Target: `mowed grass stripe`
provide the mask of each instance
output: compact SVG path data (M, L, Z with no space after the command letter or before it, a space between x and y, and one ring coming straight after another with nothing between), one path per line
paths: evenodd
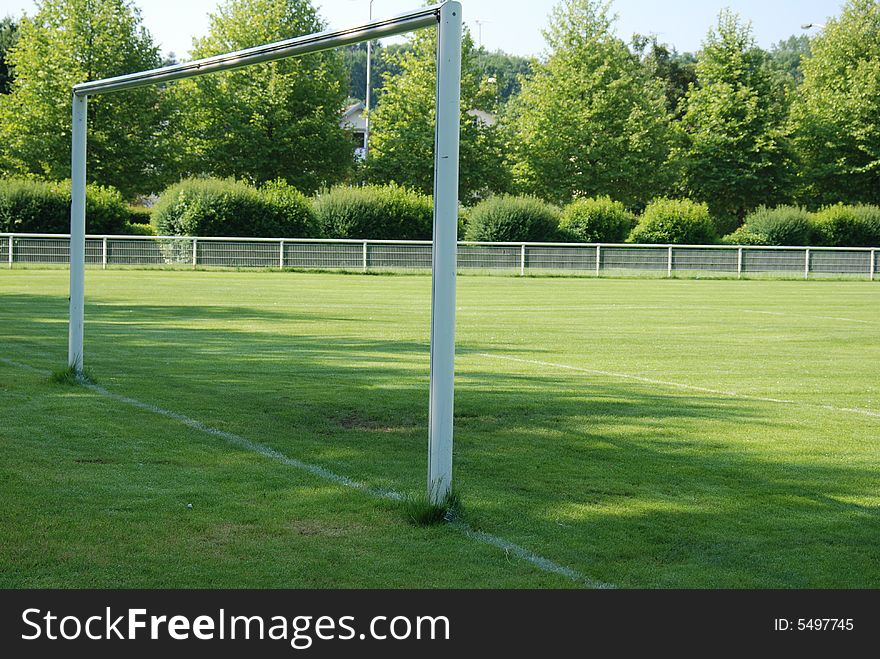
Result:
M472 538L440 528L417 528L405 523L393 503L350 494L351 485L317 470L303 470L303 477L290 477L291 461L256 453L245 439L221 450L216 442L201 440L207 429L182 423L179 415L165 416L151 406L113 396L96 387L48 385L43 370L30 368L11 385L0 368L8 424L2 432L3 488L7 495L0 565L0 587L467 587L474 584L489 587L571 587L571 574L539 576L547 567L511 561L495 547L475 548ZM25 365L3 358L0 363L20 370ZM120 402L136 409L120 415Z
M880 587L877 419L804 405L784 405L619 378L591 377L550 367L484 359L480 353L572 365L722 391L843 408L880 410L877 284L861 282L665 281L464 277L459 280L455 479L464 492L469 524L598 580L626 587ZM106 389L161 406L380 489L411 493L424 487L430 278L340 276L327 274L97 271L87 272L86 361ZM0 342L6 354L48 369L66 361L66 273L12 272L0 274Z
M648 384L713 394L720 396L765 402L784 405L801 405L836 412L848 414L858 414L873 417L880 418L880 412L870 410L850 408L841 408L829 405L810 403L809 402L772 398L731 391L725 391L687 384L654 379L632 374L610 372L582 367L514 357L503 355L496 355L484 353L478 353L482 358L502 360L535 366L548 367L552 369L571 371L605 377L638 381Z
M393 490L377 489L343 475L337 474L319 465L307 463L283 454L272 448L226 431L218 430L181 414L112 392L93 383L83 382L81 386L117 402L176 421L190 428L219 438L235 446L339 485L364 492L372 496L397 502L403 501L406 496ZM533 565L544 571L562 576L590 588L609 589L613 585L592 580L567 567L559 565L505 539L474 529L466 523L459 520L449 526L474 540L501 550ZM1 357L0 363L30 371L48 378L51 373Z

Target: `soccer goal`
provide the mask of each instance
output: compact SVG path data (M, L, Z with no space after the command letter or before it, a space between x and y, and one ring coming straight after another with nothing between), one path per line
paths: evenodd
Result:
M73 87L72 190L70 245L70 306L68 363L77 373L83 370L85 270L85 226L87 106L89 96L178 80L329 49L432 27L437 29L437 67L434 169L434 198L428 454L428 498L438 504L446 498L451 488L453 423L455 293L457 237L462 12L460 3L451 0L396 16L341 30L316 33L181 64L78 84Z

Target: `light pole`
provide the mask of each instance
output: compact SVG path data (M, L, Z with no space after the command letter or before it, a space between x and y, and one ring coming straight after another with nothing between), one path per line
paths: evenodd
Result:
M826 27L824 24L812 23L806 23L801 25L802 29L806 30L814 28L823 29Z
M366 79L365 102L365 121L364 144L364 158L366 161L369 151L370 120L370 116L371 74L372 46L372 40L367 40L367 46ZM369 20L372 21L372 8L374 0L369 0Z
M482 27L484 24L492 22L488 20L482 19L475 19L474 21L478 27L478 49L482 47Z

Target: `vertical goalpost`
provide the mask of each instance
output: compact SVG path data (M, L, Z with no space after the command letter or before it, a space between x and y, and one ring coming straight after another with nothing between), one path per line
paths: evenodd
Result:
M79 374L83 369L85 262L85 222L87 107L89 96L166 82L339 47L434 26L437 30L437 68L434 167L434 204L432 266L432 285L427 493L432 503L441 503L450 492L452 473L455 302L458 206L460 92L462 20L460 2L450 0L445 2L351 28L308 35L181 64L75 85L73 89L72 130L72 190L70 244L70 308L68 364Z

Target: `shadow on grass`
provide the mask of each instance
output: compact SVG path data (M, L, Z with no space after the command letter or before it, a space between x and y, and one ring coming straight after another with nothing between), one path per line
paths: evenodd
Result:
M456 478L465 486L470 523L509 538L596 578L626 587L880 587L879 508L860 503L879 489L877 471L833 455L834 428L815 429L770 404L712 395L663 391L642 383L621 383L601 377L517 372L517 365L485 364L475 353L495 350L495 345L462 345L456 396ZM231 307L132 306L94 305L88 309L87 344L98 347L90 361L108 388L191 416L376 486L415 492L424 477L427 414L428 342L367 337L367 328L343 337L339 328L363 321L355 314L298 314ZM6 332L55 350L59 301L51 297L19 296L6 303L29 311L10 317ZM810 454L811 431L824 448ZM233 326L209 327L214 319ZM293 322L297 333L284 333Z

